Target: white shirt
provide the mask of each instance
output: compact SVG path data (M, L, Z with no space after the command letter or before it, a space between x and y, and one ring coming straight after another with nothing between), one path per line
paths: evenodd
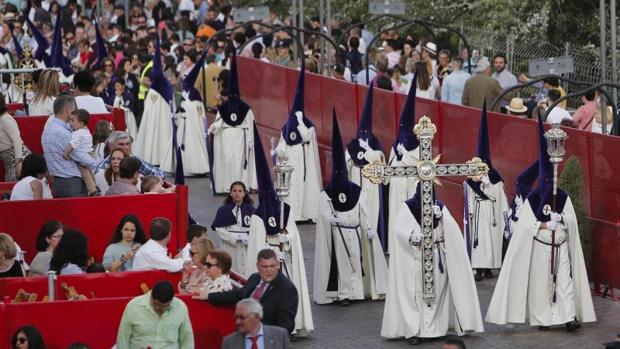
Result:
M185 261L182 259L173 259L168 257L166 248L161 246L158 242L150 239L143 245L139 249L134 257L133 268L134 271L145 270L165 270L169 272L177 272L181 270Z
M546 120L547 123L553 124L557 124L561 123L562 120L567 119L571 119L570 113L558 105L558 106L554 107L549 114Z
M77 109L84 109L90 113L93 114L109 113L102 98L89 95L84 96L76 96L75 98Z
M75 130L71 133L71 137L70 144L74 150L79 150L84 152L89 153L93 151L93 143L92 136L88 128L85 127L80 129Z
M32 186L31 188L30 183L38 179L29 175L28 177L22 179L16 183L11 192L10 200L33 200L33 195ZM40 180L42 183L42 199L51 199L52 197L51 190L45 178Z

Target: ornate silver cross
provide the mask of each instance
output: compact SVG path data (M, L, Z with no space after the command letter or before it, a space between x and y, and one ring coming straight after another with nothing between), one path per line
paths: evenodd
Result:
M422 222L420 222L423 237L422 244L423 276L423 298L428 304L432 303L435 297L434 280L434 256L432 235L433 227L433 204L432 200L433 182L437 182L437 177L456 176L466 176L475 181L480 181L482 177L488 174L489 168L480 158L475 157L463 164L438 164L440 155L432 159L432 141L437 130L429 117L423 116L415 126L413 130L419 141L419 159L416 165L406 166L388 166L380 162L374 162L365 166L362 171L363 176L368 178L373 183L386 183L390 177L416 177L421 182L422 194Z

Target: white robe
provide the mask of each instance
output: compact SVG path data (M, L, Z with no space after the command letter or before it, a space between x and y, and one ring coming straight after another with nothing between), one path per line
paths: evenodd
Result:
M214 122L210 127L208 132L212 134L213 140L213 167L211 170L214 182L215 193L227 193L231 183L235 181L242 181L249 190L257 188L256 171L254 157L254 138L253 131L254 117L251 109L248 111L242 124L234 128L223 121L218 111ZM247 165L244 169L244 161L247 161Z
M186 176L201 175L209 172L209 160L207 151L205 127L205 121L206 117L203 105L201 101L182 101L182 107L186 112L176 114L177 134L177 143L179 147L183 143L185 148L181 152L184 173ZM169 147L164 156L161 163L161 168L167 172L175 172L174 154L173 149Z
M125 106L122 96L115 96L113 104L114 107L123 109L125 116L125 120L127 128L126 130L132 139L136 139L138 129L136 120L135 116L131 110Z
M144 102L144 110L140 126L133 147L134 155L147 162L157 166L160 165L164 155L167 151L172 150L172 116L170 106L166 100L154 89L149 89Z
M308 128L302 123L297 127L304 143L291 146L287 144L281 136L276 152L279 154L285 153L288 157L288 163L293 166L294 170L291 175L291 188L285 202L291 206L291 212L295 221L311 220L316 221L318 213L318 200L321 190L321 173L316 132L314 127Z
M396 216L400 207L400 204L411 198L415 195L418 180L414 177L390 177L389 196L388 232L388 253L392 253L392 246L394 243L394 232L399 224L400 224L396 218ZM405 153L399 162L397 159L393 147L391 147L391 152L388 164L395 166L415 165L419 154L419 147Z
M502 262L502 248L505 224L504 214L507 213L509 208L504 189L504 185L501 181L489 186L482 184L484 187L483 192L492 200L484 200L478 201L478 197L468 184L462 184L467 192L467 198L469 214L468 222L470 229L471 263L473 269L481 268L496 269L501 268ZM476 231L478 235L478 245L474 248L474 242Z
M527 200L519 211L519 219L513 227L514 231L486 316L487 321L498 324L529 322L533 326L547 326L561 324L571 321L573 316L580 322L591 322L596 321L576 217L571 200L568 198L563 210L562 216L565 228L555 233L557 237L567 241L560 246L557 285L557 299L555 304L551 303L550 247L534 240L534 236L547 241L550 234L549 230L539 230L540 224Z
M314 285L313 300L319 304L325 304L344 299L359 300L366 298L375 299L383 298L386 292L388 267L378 236L368 240L367 232L370 223L365 210L365 202L360 199L354 208L348 211L335 213L341 222L340 227L331 224L330 219L334 213L329 201L329 197L325 192L321 192L319 206L319 216L317 221L314 266ZM330 271L332 247L333 240L338 269L338 291L327 291ZM340 231L352 258L348 258ZM362 276L362 266L364 271Z
M345 153L348 173L349 173L349 180L361 187L360 201L365 203L367 209L368 219L371 227L375 229L379 229L379 215L381 207L380 200L381 200L380 191L382 188L382 184L375 184L361 175L361 169L355 165L351 158L348 149ZM370 162L377 161L384 161L384 156L382 151L369 149L362 154L366 161Z
M289 218L286 229L289 240L288 245L289 249L285 252L286 270L282 267L282 272L288 277L297 289L299 302L295 320L295 330L297 334L304 335L314 331L314 329L308 285L300 236L295 222ZM247 255L246 268L248 275L257 272L256 263L256 259L259 252L263 249L270 248L277 252L280 248L276 245L271 245L267 243L267 238L263 219L256 215L252 215L251 219Z
M231 269L242 276L247 279L251 274L248 270L247 264L248 262L247 245L249 241L249 228L243 227L241 219L243 219L241 214L235 214L236 207L232 209L233 215L237 217L237 223L233 225L224 227L218 227L215 229L222 241L222 249L230 254L232 258L232 265Z
M450 328L459 334L467 332L483 332L484 330L476 287L473 278L464 240L457 224L445 205L442 210L443 216L433 232L434 241L445 240L434 251L435 298L430 308L423 299L422 286L422 264L421 247L409 245L409 238L413 231L421 234L419 225L406 204L401 202L396 216L400 225L396 225L394 240L395 244L390 257L389 280L382 325L381 336L388 338L413 337L432 338L444 336ZM439 256L440 255L444 272L439 271Z

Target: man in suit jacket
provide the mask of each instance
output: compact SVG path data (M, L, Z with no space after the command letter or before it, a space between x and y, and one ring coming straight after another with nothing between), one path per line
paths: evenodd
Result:
M230 349L247 348L256 349L260 348L269 349L288 349L292 348L287 331L279 327L275 326L264 325L260 322L263 315L263 309L260 303L256 300L252 298L247 298L238 302L236 307L235 316L237 331L224 338L221 349Z
M257 256L257 266L258 272L251 275L243 287L224 292L217 292L208 294L204 293L197 294L192 298L199 299L208 300L215 305L231 305L236 303L245 298L252 298L259 301L264 310L264 316L262 318L264 324L282 327L290 333L294 330L295 320L298 304L298 294L294 285L287 277L280 273L280 264L274 251L270 249L264 249L259 252Z

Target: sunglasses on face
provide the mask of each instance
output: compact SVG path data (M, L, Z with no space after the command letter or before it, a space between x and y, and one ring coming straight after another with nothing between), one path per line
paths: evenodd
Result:
M25 337L20 337L18 338L17 338L16 342L21 343L19 344L23 344L27 342L29 340Z
M108 67L113 67L113 65L111 64L106 64L103 66L107 68Z
M217 265L219 264L215 263L206 262L205 264L206 268L210 268L215 266L219 266Z

